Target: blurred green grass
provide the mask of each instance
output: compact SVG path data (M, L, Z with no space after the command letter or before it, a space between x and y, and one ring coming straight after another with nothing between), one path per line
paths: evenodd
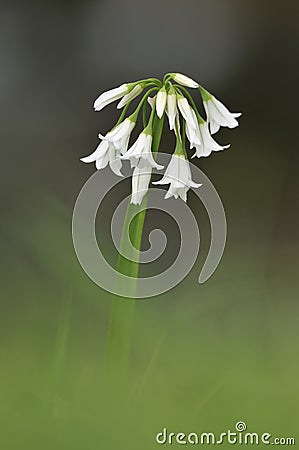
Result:
M137 301L130 372L126 380L116 380L120 385L108 389L104 378L103 365L106 334L112 297L94 285L81 270L72 247L70 228L70 213L63 205L51 198L41 196L23 221L21 229L18 220L9 230L6 242L6 265L3 270L1 327L0 414L1 431L0 447L7 450L34 449L52 450L85 449L156 449L155 436L165 426L171 431L197 432L208 431L219 432L233 427L238 420L245 420L250 431L269 432L277 436L294 436L297 430L299 393L298 382L298 310L295 287L291 282L289 268L297 262L292 260L295 251L284 246L281 251L288 259L288 264L277 274L266 269L269 264L268 241L263 244L253 235L251 242L230 241L222 263L211 281L201 286L197 284L200 261L185 280L175 289L154 299Z

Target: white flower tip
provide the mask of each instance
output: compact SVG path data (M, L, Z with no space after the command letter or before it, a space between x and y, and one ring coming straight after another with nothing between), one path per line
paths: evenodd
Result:
M97 170L101 170L101 169L105 168L105 166L101 160L97 160L96 159L95 164Z
M163 115L163 111L162 110L157 108L157 109L156 113L157 111L157 116L161 119Z
M124 177L124 176L120 170L118 169L119 170L115 169L113 170L111 169L116 175L120 177Z
M161 170L164 169L164 166L157 164L155 165L157 166L155 166L157 170Z
M241 116L243 114L241 113L234 113L232 114L234 118L237 118Z
M81 161L85 163L89 163L90 161L91 163L90 158L89 156L85 156L87 157L80 158L80 162Z
M130 203L135 205L139 205L141 204L143 199L139 199L131 198L131 199Z
M196 183L192 181L191 185L190 183L190 188L196 189L202 186L204 184L200 183Z
M93 106L95 111L99 111L103 109L104 106L103 105L98 103L97 100L94 102L94 106Z
M174 196L175 200L176 199L178 198L177 194L173 194L168 191L167 191L164 197L166 199L170 198L170 197Z

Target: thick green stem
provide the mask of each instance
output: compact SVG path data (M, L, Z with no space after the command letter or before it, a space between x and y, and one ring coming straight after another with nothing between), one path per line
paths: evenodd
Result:
M135 304L136 300L133 298L126 298L115 296L112 306L108 333L106 355L106 363L108 376L113 378L117 372L117 378L121 379L126 373L128 368L131 345L131 341L134 318ZM123 235L121 239L120 252L129 255L127 247L127 241L124 235L127 231L131 216L138 213L131 222L130 227L130 239L132 244L135 249L140 250L146 212L147 196L146 194L140 206L129 204L128 206L123 228ZM139 263L128 259L119 254L117 267L117 271L126 275L132 277L132 292L136 287L139 269ZM153 122L153 131L152 152L157 153L161 138L164 120L164 116L160 120L156 115Z

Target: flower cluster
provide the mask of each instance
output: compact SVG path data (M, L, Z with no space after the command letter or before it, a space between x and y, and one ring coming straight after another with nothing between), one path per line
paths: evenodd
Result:
M164 76L163 81L153 78L125 84L101 94L94 103L94 110L99 111L112 102L120 100L116 108L123 110L116 125L105 136L98 134L101 141L95 151L90 155L81 159L84 163L95 162L96 168L100 170L109 164L111 169L116 175L121 176L122 161L128 159L133 170L131 203L140 205L148 190L151 179L152 169L162 170L164 166L158 165L155 158L158 148L154 148L153 140L157 128L163 126L164 117L167 116L170 130L174 131L176 138L176 147L163 177L154 184L169 184L169 189L164 198L179 197L186 201L188 188L196 188L202 185L192 182L186 146L186 137L189 143L189 148L196 150L192 157L205 157L210 155L212 151L218 151L228 148L230 145L219 145L212 136L222 127L235 128L238 124L237 118L241 113L231 113L221 102L195 81L180 73L169 73ZM206 114L206 120L201 116L191 95L186 88L196 89L200 92ZM129 147L130 138L137 121L141 108L144 128L134 143ZM146 90L133 114L125 117L132 101L144 91ZM147 113L148 104L152 111Z

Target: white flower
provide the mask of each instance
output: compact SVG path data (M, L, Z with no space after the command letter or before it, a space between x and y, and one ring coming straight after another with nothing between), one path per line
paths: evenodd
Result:
M122 85L116 88L107 91L103 93L95 100L94 105L94 110L99 111L109 104L122 97L130 91L130 84L122 84Z
M191 113L193 117L194 122L196 123L196 127L193 129L189 122L186 122L186 135L190 143L190 149L196 147L196 152L193 156L201 157L205 157L210 155L212 151L219 151L230 147L230 145L224 146L219 145L212 137L209 131L207 122L204 122L199 125L196 115L193 109L191 109Z
M171 75L174 80L178 83L184 86L191 88L195 88L199 87L199 84L190 78L180 73L172 73Z
M147 101L151 108L153 108L155 104L156 100L156 95L152 97L148 97L147 100Z
M177 100L178 107L182 115L189 127L196 129L197 125L196 115L194 120L194 117L193 110L190 106L186 98L180 95L177 96L178 102Z
M211 134L215 133L219 130L220 126L225 127L234 128L238 126L239 124L236 118L242 115L239 113L231 113L219 100L212 96L210 100L203 102L204 106L207 116L207 120L210 125Z
M144 168L154 167L159 170L164 168L162 166L157 164L154 159L151 149L152 139L152 135L147 133L143 131L139 136L136 141L131 147L125 154L121 159L129 159L132 167L137 167L141 169Z
M99 137L110 142L123 154L127 151L129 141L131 133L135 126L136 122L127 117L125 120L118 125L104 137L99 133Z
M146 166L142 168L136 167L135 167L133 172L132 179L132 190L131 203L135 204L136 205L140 205L148 189L151 177L152 169Z
M167 96L167 105L166 112L168 117L169 125L170 130L173 130L175 126L175 122L177 114L177 108L176 95L174 92L170 92Z
M199 88L202 96L203 102L207 117L207 122L209 123L211 134L215 133L219 130L220 126L234 128L238 126L238 122L236 118L241 116L241 113L232 113L216 98L207 91L201 86Z
M137 84L128 94L124 95L124 96L118 104L116 109L120 109L124 106L129 102L136 98L143 90L143 87L139 84Z
M105 140L98 145L98 146L94 152L90 155L86 157L81 158L81 161L85 163L96 162L96 168L99 169L105 168L109 162L109 164L111 169L115 174L119 176L123 176L120 171L122 164L120 157L120 153L118 149L111 143Z
M159 91L157 95L156 104L156 108L157 116L161 119L165 110L167 98L167 95L165 87L163 86Z
M170 184L169 189L164 198L168 198L172 196L176 198L181 197L186 203L187 196L187 192L190 187L197 188L203 184L198 184L193 182L191 178L191 172L189 164L184 155L180 154L173 154L170 162L167 168L163 177L160 181L155 182L152 184Z
M209 131L207 121L199 125L198 132L196 132L196 137L194 141L194 145L196 149L196 153L192 156L202 157L206 157L210 155L212 151L219 151L230 147L230 145L221 146L211 136ZM187 134L188 140L189 138Z

